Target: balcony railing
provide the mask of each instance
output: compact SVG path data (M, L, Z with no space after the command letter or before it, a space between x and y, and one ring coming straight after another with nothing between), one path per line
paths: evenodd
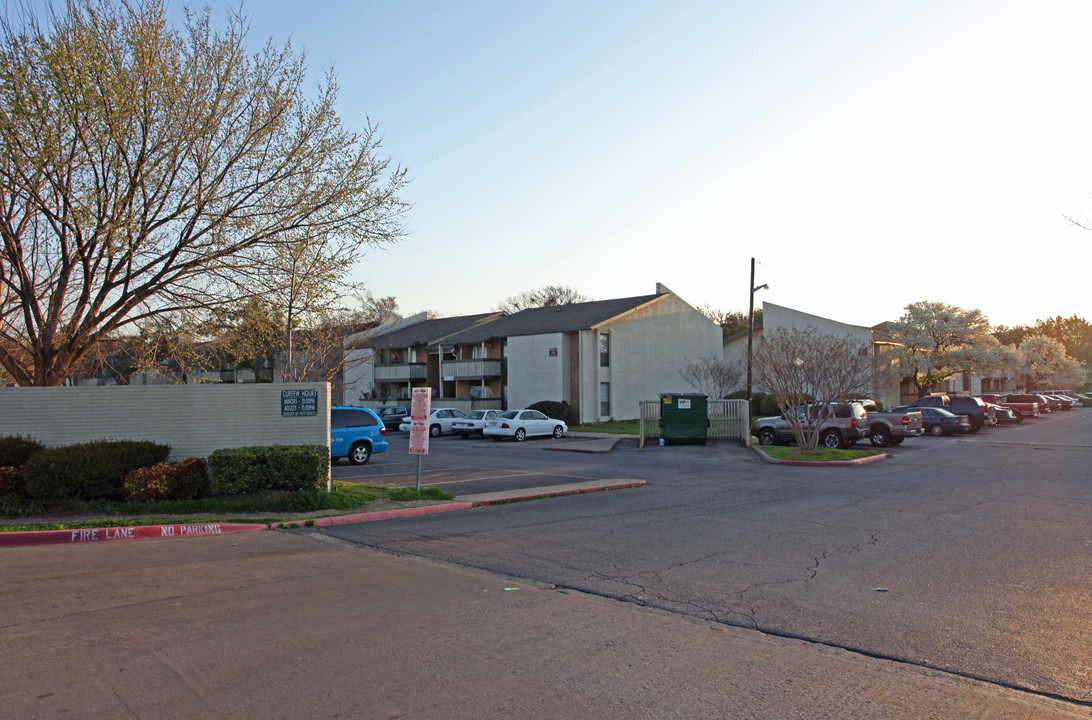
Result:
M499 378L502 374L502 361L498 359L468 359L464 360L445 360L442 365L442 376L460 379Z
M423 363L405 363L402 364L378 365L374 367L374 381L379 382L408 382L414 380L424 380L427 376L427 366Z

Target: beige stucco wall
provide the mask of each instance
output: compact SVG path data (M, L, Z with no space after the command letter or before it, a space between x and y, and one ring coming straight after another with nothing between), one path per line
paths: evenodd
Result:
M99 439L124 439L147 440L170 445L172 461L192 456L208 457L215 449L244 446L318 444L329 446L330 391L327 383L263 384L212 384L139 386L0 388L0 435L27 435L51 447ZM281 392L307 389L319 392L316 416L285 417L281 415Z
M546 400L567 401L569 340L562 332L545 334L509 337L507 343L508 364L507 391L507 407L513 409L523 408L536 402Z
M722 328L674 294L668 294L654 302L596 330L610 332L611 357L610 368L600 368L597 339L593 334L593 352L584 358L586 373L589 363L596 377L591 394L597 418L599 401L599 382L611 382L611 416L615 419L634 419L640 416L640 401L658 400L661 393L676 392L696 392L679 375L686 362L709 356L720 356L722 349Z
M821 333L840 337L848 336L863 346L873 350L872 333L870 328L847 324L767 302L762 303L763 314L763 330L769 332L782 328L804 330L811 326ZM897 373L893 371L881 372L881 366L886 364L883 357L874 366L874 383L873 398L883 403L884 407L891 407L899 403L899 385ZM746 335L730 343L725 343L723 350L725 359L740 357L746 362ZM753 384L753 391L758 392L764 391L757 379L757 372Z

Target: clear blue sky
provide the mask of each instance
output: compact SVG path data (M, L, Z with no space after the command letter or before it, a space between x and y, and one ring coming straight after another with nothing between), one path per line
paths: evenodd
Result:
M984 311L994 324L1028 323L1057 314L1092 317L1087 278L1092 269L1092 234L1065 219L1092 217L1092 41L1092 3L1085 0L733 1L370 2L251 0L252 42L293 40L317 73L333 65L341 87L340 111L346 124L358 127L368 116L383 132L385 153L409 169L411 213L404 242L368 253L356 273L378 295L395 295L404 314L427 309L450 315L488 311L504 297L547 284L567 284L597 299L648 294L662 281L691 304L746 310L750 257L758 259L756 283L771 285L755 298L864 326L898 317L910 301L937 300ZM216 19L235 3L210 2Z

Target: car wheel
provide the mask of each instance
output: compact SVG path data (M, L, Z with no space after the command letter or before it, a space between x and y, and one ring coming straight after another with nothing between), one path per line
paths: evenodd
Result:
M931 435L939 437L945 434L943 426L940 424L933 424L929 426L929 431Z
M771 446L776 444L776 434L771 428L765 428L760 430L757 437L760 445L767 446Z
M1016 423L1022 423L1024 418L1022 413L1018 411L1014 411L1014 422Z
M559 425L554 427L552 435L555 439L561 438L564 434L564 430L562 426Z
M828 431L822 435L821 440L822 444L827 448L832 449L841 449L843 442L839 433L835 431Z
M524 428L517 428L514 433L513 438L516 442L523 442L526 438L526 432Z
M897 445L901 445L905 439L904 437L900 436L891 439L891 444L897 446Z
M973 434L979 432L982 426L978 424L973 420L971 420L971 426L969 432ZM969 415L967 419L970 419Z
M441 425L431 425L429 431L430 437L435 438L441 435Z
M368 462L371 455L371 445L363 441L359 441L352 445L350 449L347 457L350 463L354 465L360 465Z
M870 443L876 447L887 447L890 443L890 436L888 430L882 426L878 427L873 426L870 430Z

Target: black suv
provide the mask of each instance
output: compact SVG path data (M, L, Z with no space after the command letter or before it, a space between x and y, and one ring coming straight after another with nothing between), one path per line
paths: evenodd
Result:
M410 415L410 408L403 406L381 406L373 409L383 422L385 427L389 430L398 430L399 426L404 418Z
M926 407L943 408L953 413L967 416L971 423L971 432L976 433L985 425L989 416L989 409L986 403L979 398L970 396L931 395L917 400L910 404L910 407Z

